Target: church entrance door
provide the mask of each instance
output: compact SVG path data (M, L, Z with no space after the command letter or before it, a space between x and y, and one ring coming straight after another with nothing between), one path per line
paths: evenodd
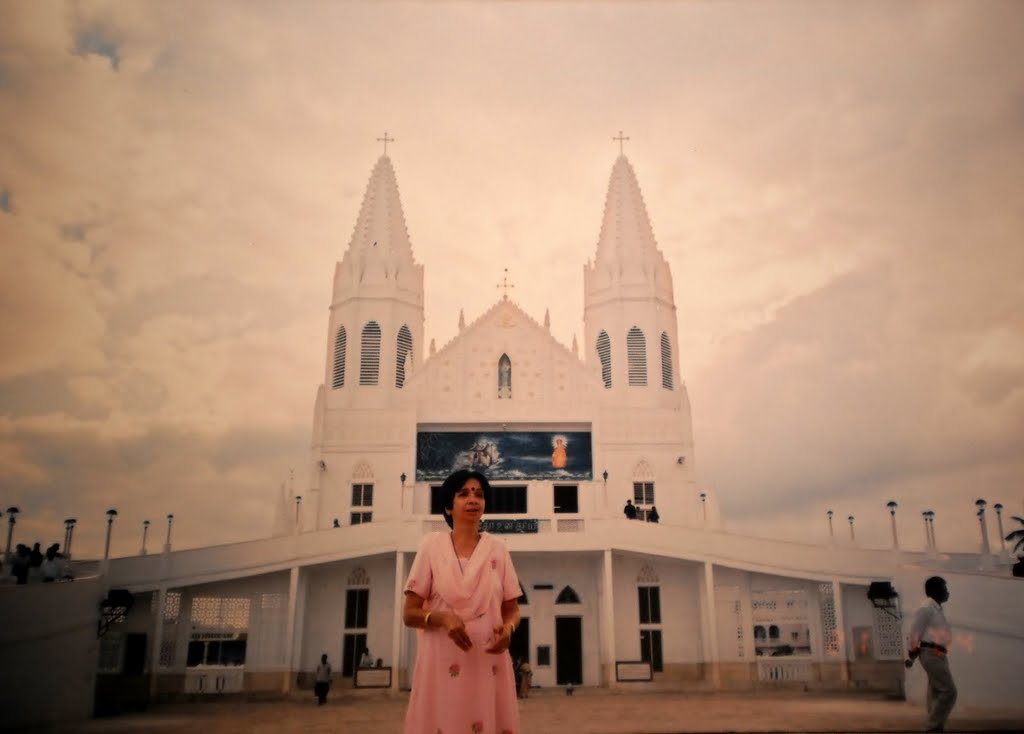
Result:
M561 685L582 685L582 617L556 617L555 639L556 651L556 684Z

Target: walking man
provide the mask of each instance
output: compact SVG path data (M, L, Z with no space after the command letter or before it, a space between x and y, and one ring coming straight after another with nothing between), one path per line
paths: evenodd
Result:
M328 660L327 653L321 655L321 661L316 670L316 675L314 689L319 706L325 704L330 685L332 670Z
M927 579L925 586L927 599L917 612L910 633L909 656L905 663L908 670L919 657L928 679L927 704L928 719L926 732L942 732L957 699L957 690L952 677L948 660L948 649L952 641L951 628L944 615L942 606L950 597L945 578L934 576Z

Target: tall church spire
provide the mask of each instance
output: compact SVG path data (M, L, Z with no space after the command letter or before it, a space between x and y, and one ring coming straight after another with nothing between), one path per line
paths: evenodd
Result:
M650 273L665 261L655 241L653 230L634 169L625 155L620 154L615 161L611 174L605 202L602 224L596 251L595 265L609 267L624 276L631 271Z
M347 266L357 283L376 283L392 279L403 270L411 269L415 263L409 236L400 199L396 176L389 157L383 154L378 160L370 176L353 233L342 262L343 268Z

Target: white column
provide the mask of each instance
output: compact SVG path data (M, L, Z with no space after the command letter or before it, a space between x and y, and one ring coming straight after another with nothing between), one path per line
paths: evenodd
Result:
M160 653L162 645L164 611L166 603L167 587L162 584L158 590L155 603L152 642L150 656L150 691L151 697L157 693L157 678L160 666Z
M614 575L612 551L606 548L603 553L603 571L601 587L601 600L600 647L602 674L605 679L604 683L609 687L616 687L615 660L616 662L614 611Z
M402 669L404 625L403 620L405 573L404 552L397 550L395 560L394 607L394 614L392 634L392 648L390 664L392 668L391 689L397 692L400 688L400 673Z
M831 582L836 618L838 649L838 661L840 665L840 672L841 680L845 682L849 680L848 651L848 639L843 604L843 597L841 584L837 578L833 578Z
M710 671L712 684L716 689L721 687L721 680L717 650L717 622L715 602L713 564L709 561L705 561L703 571L703 583L701 589L701 615L702 643L704 661Z
M285 634L285 658L286 664L282 682L282 690L285 694L292 690L292 681L295 653L295 647L299 576L300 570L296 565L290 569L287 618Z

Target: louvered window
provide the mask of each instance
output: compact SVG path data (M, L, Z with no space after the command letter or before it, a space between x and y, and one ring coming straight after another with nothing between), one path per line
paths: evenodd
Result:
M347 339L347 335L344 326L339 326L335 340L332 385L333 390L344 386L346 361Z
M379 372L380 360L381 329L375 321L370 321L365 326L362 333L360 379L360 385L377 385Z
M407 361L411 361L412 346L412 337L409 328L404 324L398 332L396 350L396 375L395 386L401 389L404 385L406 374L406 365Z
M628 377L630 386L647 386L646 346L645 337L639 328L634 326L628 331L627 338Z
M661 336L661 352L662 382L663 388L671 390L674 389L672 363L672 352L670 340L666 332L663 332Z
M611 388L612 384L611 355L610 340L608 334L602 330L597 337L596 347L601 364L602 381L603 379L605 389Z

